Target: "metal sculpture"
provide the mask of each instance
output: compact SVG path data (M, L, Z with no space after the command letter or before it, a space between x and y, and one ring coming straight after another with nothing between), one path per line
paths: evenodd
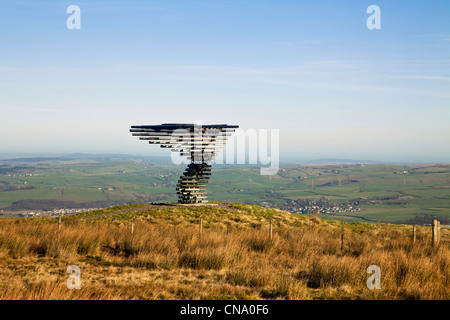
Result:
M171 148L171 151L179 153L182 157L186 157L190 162L183 174L178 182L176 190L179 198L178 202L187 204L208 202L206 188L208 182L211 174L212 161L217 152L217 150L225 145L227 137L231 135L238 126L234 125L219 124L211 125L205 125L173 123L158 125L151 125L131 126L130 132L135 136L139 136L140 140L147 140L151 144L158 144L163 148Z

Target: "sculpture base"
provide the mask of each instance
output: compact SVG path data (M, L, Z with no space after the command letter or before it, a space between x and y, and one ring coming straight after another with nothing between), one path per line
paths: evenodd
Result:
M206 163L190 163L178 182L176 190L179 198L178 203L183 204L193 204L198 203L202 204L207 203L206 186L209 180L212 166Z

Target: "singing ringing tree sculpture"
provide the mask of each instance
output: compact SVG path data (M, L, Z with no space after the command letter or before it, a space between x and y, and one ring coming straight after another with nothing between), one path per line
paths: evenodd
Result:
M132 126L130 130L133 136L139 136L141 140L148 140L150 144L158 144L163 148L171 148L171 151L180 153L181 157L186 157L190 162L188 166L179 180L176 188L179 199L178 203L207 203L206 187L211 174L211 164L218 150L226 144L226 139L239 127L236 125L228 125L224 124L208 125L186 124L175 123L173 124L151 125Z

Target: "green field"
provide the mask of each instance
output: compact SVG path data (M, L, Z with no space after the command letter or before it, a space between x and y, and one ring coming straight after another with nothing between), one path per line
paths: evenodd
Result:
M324 197L335 203L347 203L357 201L365 202L361 206L362 210L356 214L375 221L403 222L416 216L430 215L450 218L450 165L440 165L424 167L411 167L387 165L337 165L335 166L295 166L283 167L276 176L260 176L258 169L230 169L236 171L242 171L231 175L227 169L217 170L213 175L210 188L212 194L209 198L219 201L226 200L247 203L255 203L256 197L261 201L283 202L289 199L310 198ZM232 181L226 190L227 179ZM328 218L334 216L330 214Z
M218 168L213 170L208 189L210 200L252 204L273 203L283 203L289 200L324 197L333 203L348 203L359 201L361 210L353 214L324 214L328 218L355 220L354 215L371 220L397 223L406 221L417 216L430 215L442 218L450 218L450 165L416 166L374 165L320 165L315 166L289 166L280 168L278 174L271 176L261 176L259 168L240 167ZM0 165L0 208L3 212L20 211L23 205L36 209L49 209L54 203L48 203L49 208L44 208L47 200L55 200L57 205L103 207L127 203L158 202L170 202L178 200L174 188L185 167L164 166L145 163L119 162L101 162L101 163L10 165ZM33 203L29 200L40 200Z

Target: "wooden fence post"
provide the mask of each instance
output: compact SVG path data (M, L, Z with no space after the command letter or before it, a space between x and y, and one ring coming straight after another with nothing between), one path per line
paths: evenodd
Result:
M432 244L433 246L437 246L439 243L439 224L440 224L438 220L433 220L432 223Z
M270 218L269 223L269 239L272 240L272 221Z
M58 222L58 233L61 229L61 225L62 223L61 219L61 215L59 215Z
M199 235L201 238L202 234L202 218L200 218L199 227Z
M416 240L416 226L417 225L413 224L413 230L412 239L412 243L414 244Z
M135 233L134 232L134 219L132 219L131 222L131 234Z
M344 248L344 222L342 219L341 224L341 250L345 249Z

